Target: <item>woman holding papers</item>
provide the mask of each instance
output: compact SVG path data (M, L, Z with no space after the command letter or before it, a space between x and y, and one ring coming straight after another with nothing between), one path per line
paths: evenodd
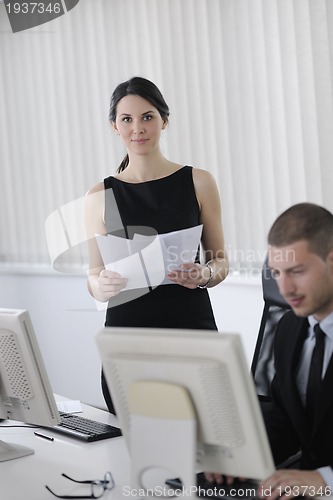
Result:
M112 96L109 118L114 131L123 140L127 153L115 176L110 176L89 191L86 198L86 222L89 241L89 262L88 285L90 293L98 302L108 302L105 326L112 326L205 329L217 329L207 289L218 284L228 275L228 264L224 242L219 194L215 181L208 171L177 164L169 160L162 154L159 143L161 134L168 126L169 109L159 89L150 81L138 76L118 85ZM103 376L102 378L103 393L110 411L115 412ZM198 255L200 242L202 251L201 260Z

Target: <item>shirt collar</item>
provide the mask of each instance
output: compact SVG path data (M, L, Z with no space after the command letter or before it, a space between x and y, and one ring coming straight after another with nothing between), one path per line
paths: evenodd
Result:
M320 326L323 332L333 341L333 312L330 313L330 314L325 317L321 322L320 320ZM308 318L311 334L310 332L310 337L312 337L315 335L313 329L314 325L318 323L318 320L312 315L311 314Z

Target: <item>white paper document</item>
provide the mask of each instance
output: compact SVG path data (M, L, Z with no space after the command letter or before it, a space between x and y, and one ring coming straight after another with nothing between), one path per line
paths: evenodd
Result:
M178 268L182 263L193 263L197 254L202 232L202 224L194 227L178 231L150 236L139 234L135 234L133 239L127 239L108 234L109 235L95 235L103 261L106 269L114 271L118 273L123 277L128 278L128 283L125 290L140 288L155 287L162 284L174 284L166 276L171 271Z

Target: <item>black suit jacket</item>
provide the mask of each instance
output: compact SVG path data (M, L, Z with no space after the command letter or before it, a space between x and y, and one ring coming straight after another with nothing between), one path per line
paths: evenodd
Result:
M320 410L317 417L312 426L308 423L296 384L297 368L302 347L308 331L308 322L306 318L300 318L290 311L283 316L278 326L275 339L274 354L276 372L272 382L272 404L265 416L265 422L276 465L301 449L302 456L300 465L301 469L315 469L319 467L328 465L333 468L333 356L332 356L323 381L320 397Z

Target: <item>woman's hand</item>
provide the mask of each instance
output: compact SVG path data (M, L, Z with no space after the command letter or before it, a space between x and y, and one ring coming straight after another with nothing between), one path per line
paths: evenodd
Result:
M201 286L205 285L209 280L211 274L209 269L206 265L202 265L197 263L190 263L186 264L182 264L179 268L172 271L166 277L175 283L176 283L187 288L194 289L200 285Z
M100 273L98 276L96 275L89 276L89 281L93 296L97 300L101 302L107 302L113 297L119 294L122 289L126 288L128 282L128 278L123 278L120 274L113 271L104 269Z

